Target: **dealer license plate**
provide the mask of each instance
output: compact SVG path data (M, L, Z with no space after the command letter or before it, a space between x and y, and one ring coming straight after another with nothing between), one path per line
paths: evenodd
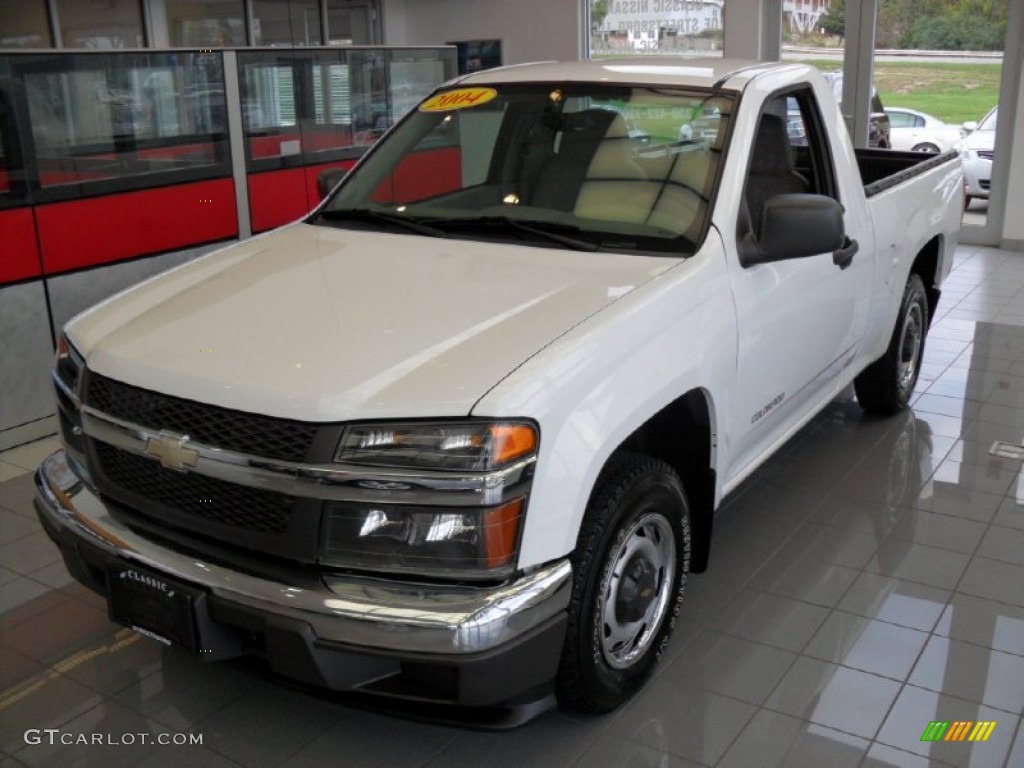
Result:
M195 652L197 644L194 602L202 592L137 565L120 564L108 569L108 610L111 620L129 627L144 635L170 646L174 644Z

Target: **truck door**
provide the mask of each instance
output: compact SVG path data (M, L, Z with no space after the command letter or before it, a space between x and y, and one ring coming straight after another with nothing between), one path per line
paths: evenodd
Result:
M808 418L843 387L866 325L872 267L870 252L857 254L844 268L836 264L832 251L814 256L743 266L738 257L730 263L739 334L736 397L731 434L733 441L729 474L733 479L756 464L763 452L786 434L798 420ZM808 193L840 198L832 152L814 93L808 84L769 97L761 114L745 180L736 233L737 255L745 237L757 239L764 202L775 194ZM870 222L846 209L844 216L847 237L871 248Z

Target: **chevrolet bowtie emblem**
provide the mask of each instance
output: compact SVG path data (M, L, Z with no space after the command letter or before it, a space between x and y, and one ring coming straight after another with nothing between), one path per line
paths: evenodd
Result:
M151 437L147 439L145 450L146 454L158 459L164 467L183 473L187 467L194 467L198 461L199 452L185 445L189 440L188 436L162 430L157 437Z

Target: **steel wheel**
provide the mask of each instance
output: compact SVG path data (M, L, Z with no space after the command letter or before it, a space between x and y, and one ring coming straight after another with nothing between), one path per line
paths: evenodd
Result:
M855 380L855 389L858 401L865 410L879 414L893 414L907 406L916 385L924 355L929 314L928 298L924 284L920 276L912 273L908 278L889 344L884 354L859 374Z
M601 597L602 615L601 648L605 660L612 668L621 669L629 667L647 652L669 604L676 559L676 552L673 534L666 519L662 515L647 514L633 524L612 556L612 566Z
M568 612L565 640L556 680L556 693L561 704L590 713L610 712L631 697L649 678L665 649L681 609L691 551L689 511L683 486L676 472L664 462L645 455L623 452L612 455L598 478L581 525L577 545L571 557L573 568L573 590Z
M898 386L902 392L908 392L912 387L916 379L920 363L925 327L924 311L920 304L914 303L908 307L903 321L900 346L900 354L898 366Z

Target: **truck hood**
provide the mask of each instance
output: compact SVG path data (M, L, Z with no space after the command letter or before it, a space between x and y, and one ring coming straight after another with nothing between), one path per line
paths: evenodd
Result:
M119 294L72 320L66 331L93 371L144 388L239 410L310 421L467 415L481 396L539 349L605 306L679 262L672 258L577 252L567 250L339 229L297 224L201 258Z
M966 148L974 150L993 150L995 139L995 131L983 130L974 130L963 139L963 144Z

